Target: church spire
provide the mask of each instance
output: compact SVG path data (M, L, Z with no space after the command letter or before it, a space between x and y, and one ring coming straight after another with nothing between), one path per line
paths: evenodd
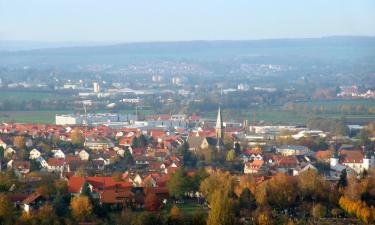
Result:
M217 117L216 126L215 126L217 142L217 148L221 148L223 143L224 134L224 130L222 116L221 109L219 106Z

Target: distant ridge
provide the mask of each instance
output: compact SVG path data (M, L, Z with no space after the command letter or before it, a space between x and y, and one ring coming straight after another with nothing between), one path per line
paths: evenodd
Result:
M167 46L190 45L199 45L206 46L224 44L254 44L252 45L270 44L274 45L281 44L288 44L297 45L317 42L321 41L330 44L354 43L359 41L366 45L365 41L372 45L375 41L375 36L325 36L327 37L313 38L287 38L265 39L243 40L202 40L180 41L166 41L144 42L131 42L127 43L115 42L90 42L78 41L56 42L30 41L18 41L0 40L0 51L31 51L48 50L65 49L88 48L109 48L127 46L142 47L156 46L163 47Z

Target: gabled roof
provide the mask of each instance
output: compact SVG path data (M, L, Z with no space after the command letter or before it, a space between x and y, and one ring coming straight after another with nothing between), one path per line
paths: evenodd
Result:
M91 185L92 185L95 190L116 190L127 189L133 186L130 182L120 181L116 181L111 177L87 177L85 178L76 176L72 176L69 180L68 185L68 191L72 193L79 193L84 183L87 182Z
M363 161L364 155L361 151L347 150L341 150L340 153L340 158L342 163L362 163Z
M31 194L25 199L24 199L22 203L25 204L29 204L33 202L39 198L43 197L42 196L40 193L36 192L35 192Z

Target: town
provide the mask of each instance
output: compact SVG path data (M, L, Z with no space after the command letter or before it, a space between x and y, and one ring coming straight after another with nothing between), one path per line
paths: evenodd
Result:
M375 224L375 4L373 0L349 1L336 0L292 1L196 1L63 0L45 1L0 0L0 225L360 225Z
M1 148L1 172L0 187L4 193L0 195L2 221L14 220L13 215L2 211L16 211L24 224L40 221L44 224L53 224L64 216L73 221L95 223L96 219L104 223L115 223L121 219L136 220L141 224L149 224L148 220L163 220L158 216L170 212L166 219L175 223L181 220L188 221L192 224L205 224L214 213L227 214L228 218L244 224L258 223L267 224L274 220L295 223L303 223L311 219L324 221L328 224L337 223L347 220L353 223L373 223L375 210L368 206L374 199L375 182L372 171L375 166L374 148L375 126L373 122L363 126L347 126L336 121L336 130L330 131L298 126L262 125L252 125L249 121L237 122L223 116L219 106L216 120L204 118L200 115L150 115L142 121L124 123L118 126L120 115L100 114L84 116L78 121L56 115L56 124L30 124L4 123L0 126ZM354 212L359 217L357 221L345 216ZM236 204L235 211L221 207ZM215 194L227 195L226 197L216 199ZM316 121L316 123L329 123L329 121ZM359 204L353 210L352 204Z

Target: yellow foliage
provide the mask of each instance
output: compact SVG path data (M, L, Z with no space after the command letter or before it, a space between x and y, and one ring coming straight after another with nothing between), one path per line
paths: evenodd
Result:
M366 203L358 200L357 201L351 200L344 196L340 198L339 203L340 207L344 210L349 214L355 216L359 219L363 221L365 223L371 223L375 221L375 215L374 208L371 207L371 208L366 205Z
M77 196L72 199L71 204L70 204L73 216L80 221L86 220L87 219L91 216L92 212L92 205L88 197L86 196Z

